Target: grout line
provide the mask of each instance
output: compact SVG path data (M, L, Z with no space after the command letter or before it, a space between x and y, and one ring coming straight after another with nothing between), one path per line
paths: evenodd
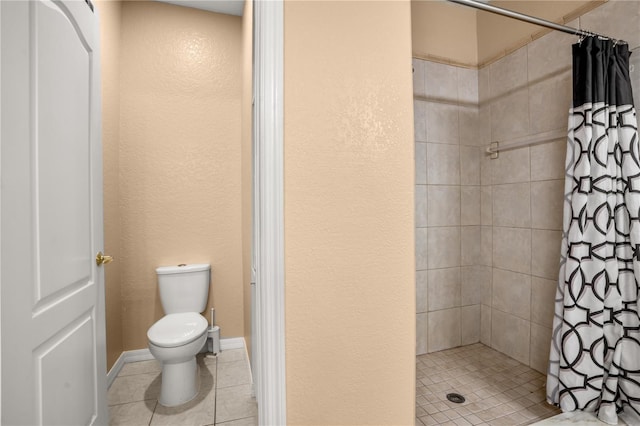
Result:
M218 357L216 357L215 360L215 371L214 388L213 386L214 394L214 406L213 425L215 426L217 422L217 418L218 398L218 385L219 381L218 372Z
M152 421L158 406L158 402L157 399L151 416L149 420L148 426L151 426Z

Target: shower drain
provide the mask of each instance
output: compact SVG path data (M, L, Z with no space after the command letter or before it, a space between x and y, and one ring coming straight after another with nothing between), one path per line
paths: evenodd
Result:
M448 393L446 396L446 398L450 401L454 403L463 403L465 402L465 398L461 395L457 393Z

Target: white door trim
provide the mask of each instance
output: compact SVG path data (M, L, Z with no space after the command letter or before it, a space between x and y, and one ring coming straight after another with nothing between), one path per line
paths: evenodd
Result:
M254 87L255 104L254 121L254 171L257 183L254 194L256 238L256 342L257 346L256 391L258 402L259 424L272 425L286 425L285 330L284 255L283 202L283 127L284 123L283 100L283 0L265 1L254 1Z
M0 148L2 145L2 118L1 120L2 114L1 101L0 104ZM0 383L2 383L2 371L1 367L2 363L1 359L2 357L1 332L0 335ZM0 94L2 91L2 55L0 55ZM0 419L2 419L2 387L0 384ZM1 306L2 294L2 282L0 277L0 306ZM0 7L0 23L2 19L2 7ZM0 161L2 157L1 147L0 150ZM2 209L0 204L0 220L1 218L1 213ZM1 30L0 33L0 45L2 44L1 41ZM1 278L1 263L0 261L0 276ZM2 170L0 166L0 176ZM1 258L1 249L0 251L0 260ZM1 233L0 235L0 242L1 240ZM0 317L1 315L1 308L0 310Z

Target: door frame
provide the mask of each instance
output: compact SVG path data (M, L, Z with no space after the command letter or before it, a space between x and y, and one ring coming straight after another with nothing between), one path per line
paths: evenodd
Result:
M254 182L254 210L256 279L255 334L257 350L256 369L256 394L258 401L259 424L286 425L285 318L284 255L284 230L283 135L284 131L283 84L284 53L283 40L283 0L262 1L253 0L254 50L254 139L253 146Z

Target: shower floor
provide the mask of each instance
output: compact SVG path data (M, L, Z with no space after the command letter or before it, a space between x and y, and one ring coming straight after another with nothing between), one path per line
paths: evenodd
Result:
M434 353L416 356L416 425L506 425L510 426L531 424L560 413L560 410L546 403L545 398L545 376L523 364L482 344L478 343ZM463 403L454 403L447 400L447 393L459 393L467 400Z

